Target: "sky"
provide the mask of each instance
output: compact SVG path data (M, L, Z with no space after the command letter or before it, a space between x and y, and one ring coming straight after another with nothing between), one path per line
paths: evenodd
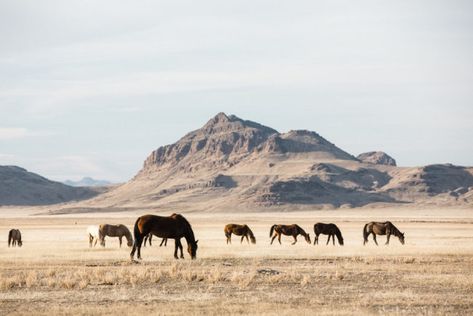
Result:
M473 2L449 0L345 1L126 1L0 0L0 165L17 165L57 181L76 180L86 176L118 182L127 181L137 173L152 150L176 141L189 131L199 128L220 111L261 123L283 132L295 129L313 130L353 155L372 150L382 150L394 157L400 166L416 166L436 163L473 164Z

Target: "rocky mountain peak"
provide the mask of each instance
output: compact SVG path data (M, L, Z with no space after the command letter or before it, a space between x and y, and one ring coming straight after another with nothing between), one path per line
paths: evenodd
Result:
M380 151L372 151L370 152L363 153L357 156L357 160L358 159L363 162L368 163L385 165L396 166L396 160L384 152Z

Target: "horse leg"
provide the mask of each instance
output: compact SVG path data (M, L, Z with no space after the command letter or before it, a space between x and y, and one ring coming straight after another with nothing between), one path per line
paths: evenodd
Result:
M176 237L175 241L175 245L174 258L177 259L178 259L178 258L177 254L179 241Z
M278 240L280 244L282 244L281 241L281 235L283 234L278 234Z
M122 238L120 235L119 240L119 246L121 249L122 243Z
M227 233L229 234L226 233L226 236L227 240L226 239L227 243L227 244L231 244L231 233Z
M241 239L241 245L244 239L244 236L242 236Z
M181 242L179 238L179 242L178 246L180 251L180 258L183 259L184 259L183 251L183 247Z
M93 239L94 239L92 235L89 234L89 248L91 248L93 243Z
M277 234L276 234L272 237L270 245L271 244L272 245L274 240L277 236Z
M390 235L392 234L388 233L387 236L387 240L385 244L385 245L389 245Z
M331 235L332 237L333 246L335 246L335 235L333 234Z
M148 235L149 239L148 237L149 246L152 246L152 236L154 235L150 234Z
M245 235L246 239L248 244L250 244L248 236L249 235Z
M134 255L137 249L138 249L138 253L137 255L138 259L141 259L140 251L142 240L143 242L143 237L139 235L137 236L135 236L135 241L134 241L132 250L130 254L130 257L133 262L134 256Z
M376 245L378 246L378 244L376 239L376 235L377 234L373 233L373 239Z
M292 244L293 245L297 243L297 236L295 235L293 235L294 241Z
M328 238L326 244L327 246L330 240L331 236L329 233Z

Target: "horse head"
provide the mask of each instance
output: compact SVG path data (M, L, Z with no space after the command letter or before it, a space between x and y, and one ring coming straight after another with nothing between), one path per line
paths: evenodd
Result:
M20 239L18 242L18 247L21 247L22 246L22 242Z
M401 233L400 231L398 238L399 236L399 239L402 245L403 244L404 246L405 242L405 238L404 233Z
M311 244L310 234L307 234L304 236L307 243Z
M132 247L133 245L133 240L131 239L127 239L127 245L128 247Z
M198 246L198 244L197 246L198 240L194 241L196 242L189 242L188 245L187 250L192 259L196 259L196 254Z
M256 238L254 236L250 236L250 239L253 244L256 244Z

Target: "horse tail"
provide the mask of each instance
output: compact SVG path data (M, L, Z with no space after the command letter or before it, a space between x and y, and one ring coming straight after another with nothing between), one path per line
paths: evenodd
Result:
M134 240L136 244L138 240L141 240L142 236L140 235L142 235L138 225L139 220L140 222L141 217L139 217L136 221L134 225L134 231L133 229L134 236Z
M13 231L11 230L9 231L8 240L8 244L9 248L12 240L12 235Z
M365 225L363 229L363 234L364 242L366 242L369 240L367 239L369 234L367 227L368 228L369 223L365 224Z
M270 238L273 234L273 232L275 228L277 225L275 224L271 227L269 236Z
M340 230L339 228L335 226L335 233L337 237L339 244L343 246L344 245L344 241Z

